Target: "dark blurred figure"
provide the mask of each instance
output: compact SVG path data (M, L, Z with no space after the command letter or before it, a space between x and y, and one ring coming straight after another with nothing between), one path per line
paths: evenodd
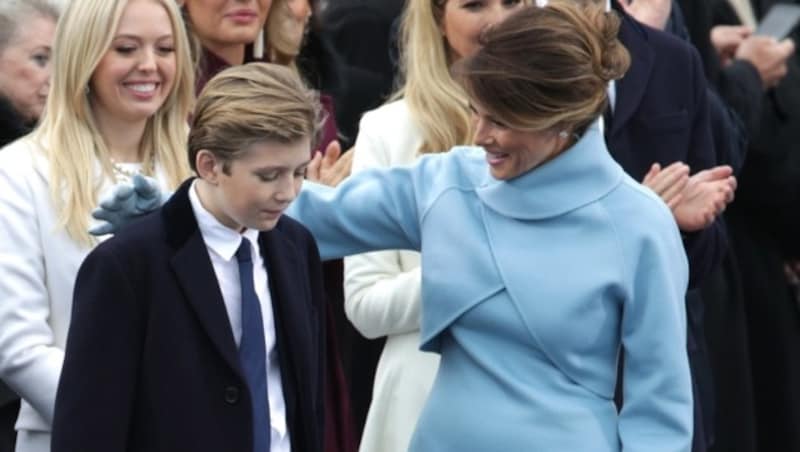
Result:
M369 78L369 86L358 86L353 98L336 108L342 110L338 117L349 144L353 143L358 130L358 122L362 114L381 105L393 91L397 71L396 52L396 42L397 22L404 4L404 0L323 0L321 35L325 36L341 56L348 67L360 73L362 78Z
M785 275L785 262L800 257L800 209L800 155L796 146L800 141L800 66L797 54L793 52L784 65L774 65L767 71L759 70L765 92L762 96L762 106L758 121L758 130L752 135L746 160L742 170L737 198L728 213L734 251L739 263L751 351L753 384L755 389L756 436L756 451L800 452L800 340L800 308ZM746 5L737 0L736 8L727 0L713 0L713 20L715 25L737 26L764 17L772 6L779 3L798 3L795 1L755 0ZM800 33L796 30L790 36L797 44Z
M732 244L721 265L703 285L702 290L704 314L703 319L710 377L710 394L704 394L706 407L704 424L710 438L708 450L723 452L756 452L755 398L752 376L748 327L739 265ZM698 50L702 58L706 75L714 91L710 99L724 108L714 122L712 109L712 127L719 160L732 166L738 176L744 164L749 139L758 132L764 89L761 74L769 67L785 62L786 56L775 55L776 44L753 40L739 50L728 43L712 41L713 17L713 4L705 0L678 0L675 5L672 20L673 32L690 40ZM717 29L713 36L717 39L735 31ZM729 231L733 243L735 234ZM739 43L746 38L740 34Z
M336 44L332 35L328 32L327 15L314 14L299 54L296 58L296 63L301 73L312 86L331 97L334 105L335 117L339 132L338 137L343 149L349 149L353 146L358 130L358 125L362 114L381 104L388 92L385 75L347 61L348 51L343 52ZM376 56L379 60L381 55Z
M749 138L748 152L741 169L737 198L727 213L733 251L717 279L704 288L709 314L706 318L707 335L715 374L717 411L715 451L800 451L800 433L796 429L800 419L800 366L796 354L800 346L800 314L784 272L784 260L798 258L798 243L794 236L799 223L796 207L800 190L800 161L794 148L800 135L800 72L792 44L752 35L755 25L777 1L719 0L680 0L689 33L702 54L709 77L725 100L743 119Z
M782 389L764 389L752 372L765 374L756 354L772 356L774 351L751 349L751 345L762 333L750 333L754 319L751 315L753 302L762 306L762 299L769 291L769 284L756 284L761 288L754 290L753 282L774 280L778 292L785 292L786 283L782 279L780 259L775 260L775 247L765 242L738 218L744 204L741 200L733 205L726 216L730 225L731 249L722 265L703 285L704 325L713 379L713 413L704 412L712 441L709 450L723 452L747 452L761 450L799 450L784 438L764 441L765 436L773 437L774 433L757 432L757 426L773 416L764 412L764 403L756 403L765 393ZM679 0L674 2L673 15L666 29L690 39L701 53L706 74L715 91L711 97L712 104L721 100L731 115L726 122L725 114L719 115L714 127L714 139L721 162L730 164L744 179L742 185L751 185L753 162L761 159L752 154L758 147L757 141L763 137L762 126L774 99L772 89L779 84L787 73L787 60L795 50L790 42L780 42L752 34L757 20L753 6L748 0ZM765 208L756 221L764 221L777 215ZM738 196L748 197L753 189L741 187ZM730 18L735 15L744 17L745 26ZM715 17L715 11L729 16L727 20ZM771 428L781 424L768 420ZM740 139L730 139L738 134ZM771 260L772 265L762 265Z

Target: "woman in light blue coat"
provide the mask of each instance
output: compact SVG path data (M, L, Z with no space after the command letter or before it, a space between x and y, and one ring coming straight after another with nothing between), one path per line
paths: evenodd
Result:
M598 6L582 9L567 2L553 2L545 8L525 8L487 33L484 48L457 69L474 109L477 147L456 148L448 153L422 157L414 166L362 171L332 190L316 185L302 192L289 211L313 231L324 257L336 257L370 250L405 248L422 252L422 349L441 354L441 365L412 441L410 451L551 451L555 452L690 451L692 432L692 399L686 351L683 299L687 283L687 264L677 227L669 210L658 197L627 176L609 155L597 121L607 102L606 85L623 74L630 59L616 37L618 19ZM624 405L618 413L613 400L619 354L624 354Z

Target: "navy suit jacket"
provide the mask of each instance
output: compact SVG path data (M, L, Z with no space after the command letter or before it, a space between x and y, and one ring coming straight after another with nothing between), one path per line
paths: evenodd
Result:
M701 60L693 47L673 36L641 25L620 11L622 21L618 37L631 54L631 65L625 76L617 82L615 105L610 122L606 128L606 140L612 156L634 179L641 181L653 163L658 162L664 167L676 161L682 161L690 166L692 173L715 166L717 162L712 136L706 83ZM690 288L696 287L723 258L726 247L726 235L722 221L716 221L702 232L684 233L684 244L690 264Z
M184 183L162 209L130 225L90 253L78 272L64 364L56 401L52 441L52 452L111 452L117 451L176 452L252 452L252 421L250 401L228 317L208 252L194 216L188 194L191 180ZM284 215L273 230L259 234L259 245L268 270L277 337L277 345L292 451L321 452L323 437L323 325L321 321L323 297L320 261L315 241L302 225Z

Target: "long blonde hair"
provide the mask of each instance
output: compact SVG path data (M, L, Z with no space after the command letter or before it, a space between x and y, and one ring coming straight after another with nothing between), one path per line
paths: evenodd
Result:
M400 66L402 85L392 99L404 98L415 122L422 134L422 143L418 152L423 153L444 152L456 145L469 143L472 137L472 125L465 92L450 75L447 43L441 33L439 25L444 12L444 6L447 0L408 0L401 24Z
M75 0L70 2L56 29L51 88L40 127L34 132L34 139L40 143L49 161L50 193L57 210L59 226L64 227L71 238L85 246L95 242L87 232L90 212L97 205L98 191L103 181L114 178L108 148L98 128L91 109L87 88L95 68L110 46L128 0ZM194 95L194 81L188 41L181 20L179 11L173 0L155 0L164 7L171 21L175 45L176 75L173 87L163 105L147 122L141 142L144 169L151 169L157 161L167 178L168 188L173 189L190 174L186 156L187 118L191 111ZM103 170L100 175L96 170L97 160Z
M404 98L415 122L422 134L422 143L418 152L422 154L444 152L454 146L471 143L473 136L471 116L468 106L467 95L458 82L451 76L448 45L441 32L441 25L447 0L407 0L401 23L400 64L401 85L390 100ZM531 0L522 0L523 4L530 4Z

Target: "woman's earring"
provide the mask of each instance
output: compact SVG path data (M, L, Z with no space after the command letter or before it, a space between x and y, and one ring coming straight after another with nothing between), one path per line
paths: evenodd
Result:
M562 131L557 135L562 139L566 139L569 135L567 131Z
M264 31L263 26L259 31L259 32L255 41L253 44L253 56L254 60L262 60L264 56Z

